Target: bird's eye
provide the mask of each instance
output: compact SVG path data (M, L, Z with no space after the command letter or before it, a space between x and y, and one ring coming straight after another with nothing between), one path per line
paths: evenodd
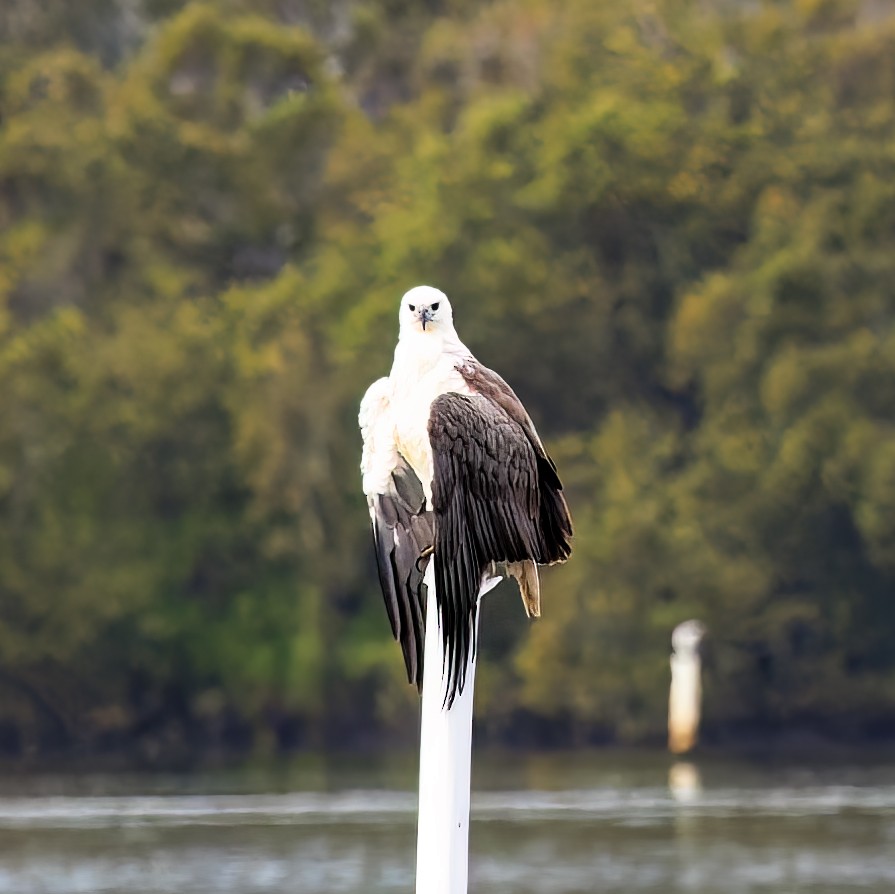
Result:
M408 306L411 311L414 312L416 309L415 305L409 304Z
M434 311L437 311L439 307L440 302L436 302L431 305L431 309Z

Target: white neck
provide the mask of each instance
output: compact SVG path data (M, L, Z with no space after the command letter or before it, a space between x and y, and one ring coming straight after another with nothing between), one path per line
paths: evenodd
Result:
M427 331L420 331L402 328L395 351L391 377L397 376L417 378L433 370L443 359L450 359L452 366L455 361L473 359L473 355L461 341L453 328L440 327Z

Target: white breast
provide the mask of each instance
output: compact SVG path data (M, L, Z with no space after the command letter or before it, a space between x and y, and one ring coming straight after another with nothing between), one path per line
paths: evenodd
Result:
M428 424L432 401L445 392L473 393L455 367L460 360L455 354L441 352L440 343L426 334L400 341L395 353L395 360L390 376L393 391L391 404L394 412L396 446L421 480L427 499L431 503L431 484L433 476L433 464L428 432Z

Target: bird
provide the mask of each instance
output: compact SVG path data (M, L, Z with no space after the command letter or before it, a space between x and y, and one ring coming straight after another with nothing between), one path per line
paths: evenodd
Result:
M675 754L685 753L695 748L700 723L702 694L700 646L707 632L705 625L700 620L688 620L677 625L672 632L671 681L669 694L668 741L669 750Z
M572 552L572 521L558 473L520 399L500 375L479 362L455 331L452 306L445 292L424 284L404 293L399 306L399 335L390 374L371 383L362 400L358 417L363 441L361 471L371 519L378 574L392 633L401 646L409 682L422 687L427 591L423 579L430 561L434 561L435 597L444 644L447 708L464 686L467 664L476 654L476 618L479 590L490 577L515 577L528 616L540 616L540 590L537 566L565 562Z

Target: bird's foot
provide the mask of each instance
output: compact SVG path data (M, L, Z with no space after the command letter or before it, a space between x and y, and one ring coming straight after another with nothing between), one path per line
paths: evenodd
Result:
M420 563L429 558L434 552L434 545L426 548L421 552L416 561L416 568L420 573L424 573L424 569L420 567Z

